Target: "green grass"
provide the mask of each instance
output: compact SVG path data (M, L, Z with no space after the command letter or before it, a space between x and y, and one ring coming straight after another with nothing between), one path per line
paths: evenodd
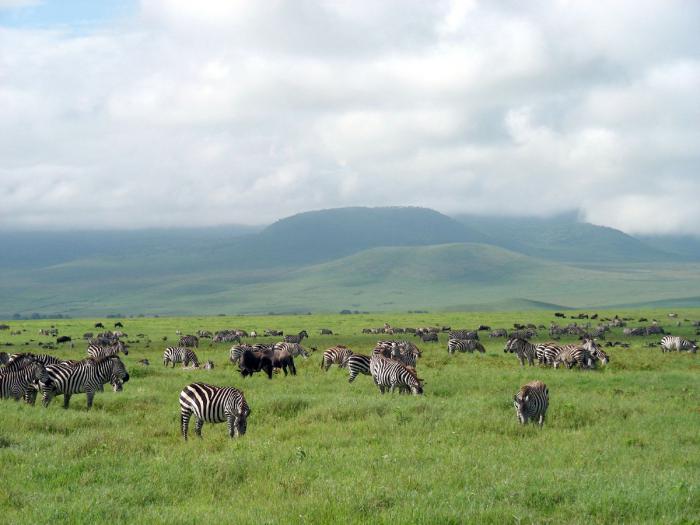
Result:
M424 352L417 369L426 382L426 396L381 395L365 375L348 385L346 370L320 371L320 350L341 342L358 351L370 352L378 336L359 335L362 327L380 326L386 321L395 326L449 325L462 329L483 323L506 328L516 321L548 325L553 316L543 311L518 312L245 317L201 317L122 320L131 341L144 332L152 341L148 349L142 336L124 359L132 378L121 393L98 393L93 410L86 412L84 395L73 396L71 408L64 412L60 397L47 409L6 401L0 402L0 523L93 523L98 522L243 523L700 523L700 356L663 353L643 346L656 338L630 338L632 349L610 349L611 361L603 370L588 372L520 367L513 355L503 353L503 340L485 340L487 354L447 356L445 335L438 344L419 344ZM260 375L244 380L227 361L229 345L203 345L198 352L200 359L213 359L218 367L211 372L164 368L159 363L164 346L176 339L175 331L214 330L227 327L250 329L278 328L292 333L306 328L312 336L305 346L320 348L308 361L298 360L298 377L275 376L271 382ZM245 437L230 441L224 425L204 425L204 439L184 442L178 432L178 395L183 386L197 380L243 388L252 411ZM551 403L544 429L517 425L511 400L520 385L537 377L549 386ZM5 351L39 351L37 329L49 327L50 321L8 323L23 335L0 332L0 343L13 342ZM76 337L92 329L94 319L54 321L61 334ZM658 319L675 333L693 335L690 322L677 329L662 310L616 312ZM83 342L52 353L68 358L83 357ZM679 310L679 319L700 319L700 309ZM321 326L341 335L318 336ZM149 368L136 364L144 356L153 363ZM619 330L608 339L624 340Z

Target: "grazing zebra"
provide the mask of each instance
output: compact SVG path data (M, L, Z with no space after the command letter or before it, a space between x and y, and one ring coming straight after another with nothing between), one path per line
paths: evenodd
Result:
M172 363L172 368L174 368L176 363L183 363L183 367L187 366L191 363L193 363L195 367L199 367L199 361L194 351L190 348L176 347L167 347L163 354L163 365L167 366L168 363Z
M698 348L696 344L684 338L677 336L664 336L661 340L661 348L662 352L681 351L685 351L689 352L696 353Z
M515 353L520 362L521 366L524 366L526 358L529 365L534 366L534 361L537 355L537 347L525 339L519 338L510 338L507 342L504 348L504 352Z
M304 358L304 359L308 359L309 353L298 343L279 342L273 345L273 349L276 351L280 351L285 350L289 352L291 356L296 357L300 356Z
M199 343L199 339L193 335L186 335L181 337L180 337L178 345L180 347L192 347L197 348Z
M117 355L119 352L123 352L126 355L128 355L128 350L126 346L123 342L118 342L111 346L103 346L92 344L88 345L87 351L88 357L96 358L105 357L113 355Z
M370 356L359 354L351 354L347 360L347 366L349 373L349 382L352 383L359 374L367 375L371 375L370 370Z
M301 343L301 341L305 338L303 337L309 338L308 334L306 330L302 330L296 335L288 335L284 336L284 342L291 343Z
M247 419L251 411L246 401L242 391L231 387L221 387L200 383L192 383L184 388L180 394L181 430L183 438L187 440L189 421L193 413L196 419L195 430L196 435L201 438L201 433L204 422L213 423L219 423L227 421L229 437L240 437L246 433L247 425Z
M350 349L343 345L339 345L329 348L324 351L321 363L321 368L326 372L332 364L336 364L340 368L345 368L347 365L348 359L353 353Z
M517 394L514 395L513 401L518 421L522 424L526 424L528 420L537 421L541 427L544 422L545 416L548 406L549 398L547 386L542 382L537 380L529 383L521 387Z
M551 342L546 343L541 343L536 345L536 355L538 360L540 364L544 364L548 365L553 366L556 359L561 350L561 346Z
M386 358L380 354L373 354L370 359L370 372L375 383L379 388L383 395L388 388L392 393L397 386L401 392L410 390L415 395L423 394L423 382L417 378L416 374L407 367L397 361Z
M94 395L105 383L111 383L114 391L121 391L124 383L129 381L129 375L124 365L117 355L96 359L90 358L77 362L67 362L53 365L49 365L45 368L40 380L40 387L43 398L42 405L47 408L54 396L64 394L64 408L68 408L71 396L78 393L86 393L88 410L92 407Z
M470 340L460 339L448 339L448 353L452 354L456 351L463 352L471 352L478 351L485 354L485 348L479 341L471 339Z
M210 370L214 369L214 362L210 360L209 360L205 362L203 368L206 370Z
M44 366L37 362L33 362L20 370L11 372L0 373L0 398L12 398L18 401L22 396L28 404L34 404L37 394L38 382L44 370Z
M577 365L581 369L593 368L593 360L590 353L583 346L575 344L561 346L559 352L552 362L554 368L558 368L561 363L570 369Z
M8 372L18 371L35 362L39 363L44 366L51 364L57 364L62 362L61 360L53 356L46 354L18 353L10 356L7 363L3 369L3 373Z

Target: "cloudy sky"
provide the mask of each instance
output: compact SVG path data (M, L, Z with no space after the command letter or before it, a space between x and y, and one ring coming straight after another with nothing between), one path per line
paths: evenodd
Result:
M140 1L0 0L0 228L122 228L268 222L299 211L350 205L420 205L451 213L548 215L579 210L582 219L636 233L700 233L700 1L522 1L252 1L144 0Z

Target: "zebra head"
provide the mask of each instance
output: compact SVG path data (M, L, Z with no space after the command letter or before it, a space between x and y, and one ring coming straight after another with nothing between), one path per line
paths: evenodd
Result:
M506 341L505 347L504 345L504 353L509 353L507 352L514 353L515 351L516 346L518 343L519 339L515 338L511 338Z
M110 382L113 386L113 390L116 392L123 390L123 383L128 382L129 380L129 375L122 361L117 357L113 357L115 358L110 358L111 365Z
M587 350L593 358L600 360L603 364L607 364L609 361L609 357L597 344L594 339L584 339L582 347Z
M234 432L236 436L241 436L245 434L247 430L247 419L250 414L251 410L245 402L238 408L234 424Z

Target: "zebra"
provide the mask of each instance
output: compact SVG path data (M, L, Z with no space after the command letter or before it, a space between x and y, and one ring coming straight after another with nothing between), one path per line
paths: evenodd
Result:
M662 352L681 351L685 351L695 353L697 352L697 345L693 342L678 336L664 336L661 340L661 348Z
M240 345L235 345L231 347L229 356L230 362L234 364L238 364L242 355L245 350L253 350L253 347L249 345L242 345L238 344Z
M347 366L349 373L349 382L352 383L359 374L370 375L370 356L359 354L351 354L347 360Z
M126 345L122 342L118 342L111 346L103 346L92 344L88 345L87 351L88 357L97 358L102 357L106 357L112 355L116 355L120 352L124 352L124 355L128 355L128 350Z
M66 362L45 367L39 383L43 398L42 405L47 408L54 396L63 394L64 398L63 408L67 409L72 395L78 393L86 393L88 410L92 407L94 395L106 383L111 383L114 391L121 391L124 383L129 381L129 375L124 365L117 355L96 359L90 358L77 362Z
M8 372L18 371L26 367L35 362L39 363L44 366L51 364L57 364L63 361L51 355L45 354L19 353L10 355L7 363L3 369L3 373Z
M279 342L274 345L273 349L277 351L278 350L286 350L294 357L300 356L307 360L310 354L298 343Z
M473 352L476 350L482 353L485 353L485 348L479 341L471 339L470 340L462 339L448 339L448 353L452 354L456 351L465 352Z
M179 396L180 408L180 425L183 438L187 442L189 421L193 413L196 419L195 430L196 435L201 438L201 433L204 422L217 423L227 421L229 437L240 437L246 433L247 425L247 419L251 411L245 399L243 392L235 388L214 386L203 383L192 383L184 388Z
M383 395L388 388L392 393L397 386L401 391L410 391L415 395L423 394L423 381L417 378L416 374L403 364L391 359L386 358L380 354L373 354L370 359L370 372L375 383L379 388Z
M349 357L354 354L350 349L343 345L339 345L329 348L324 351L320 367L326 372L332 364L336 364L340 368L345 368L347 365Z
M168 362L172 363L172 368L174 368L176 363L183 363L183 367L187 366L192 362L196 368L199 366L199 362L195 353L191 348L177 347L167 347L163 354L163 365L167 366Z
M479 340L478 331L460 330L453 330L449 332L449 339L460 339L465 340L472 339Z
M203 368L206 370L210 370L214 369L214 362L210 360L209 360L205 362Z
M284 336L284 342L291 343L301 343L305 336L307 339L309 336L306 330L302 330L296 335L288 335Z
M562 347L561 346L551 342L546 343L542 343L535 345L536 353L537 358L540 364L544 364L553 366L554 362L561 351Z
M197 348L199 343L199 339L193 335L186 335L181 337L180 337L178 345L180 347L192 347Z
M543 382L536 380L522 386L518 392L513 396L513 401L516 412L516 417L521 424L526 424L528 420L537 421L540 426L543 425L549 401L548 389Z
M507 342L504 348L504 352L515 353L521 364L524 368L525 360L527 359L529 365L534 367L534 361L537 355L537 346L522 338L510 338Z
M569 369L576 365L581 369L592 368L593 366L593 361L589 352L583 346L575 344L570 344L560 347L560 351L554 359L552 364L554 368L558 368L559 364L563 364Z
M44 370L44 366L35 361L20 370L12 372L0 373L0 398L12 398L18 401L20 397L24 398L27 403L33 405L37 394L38 382Z

